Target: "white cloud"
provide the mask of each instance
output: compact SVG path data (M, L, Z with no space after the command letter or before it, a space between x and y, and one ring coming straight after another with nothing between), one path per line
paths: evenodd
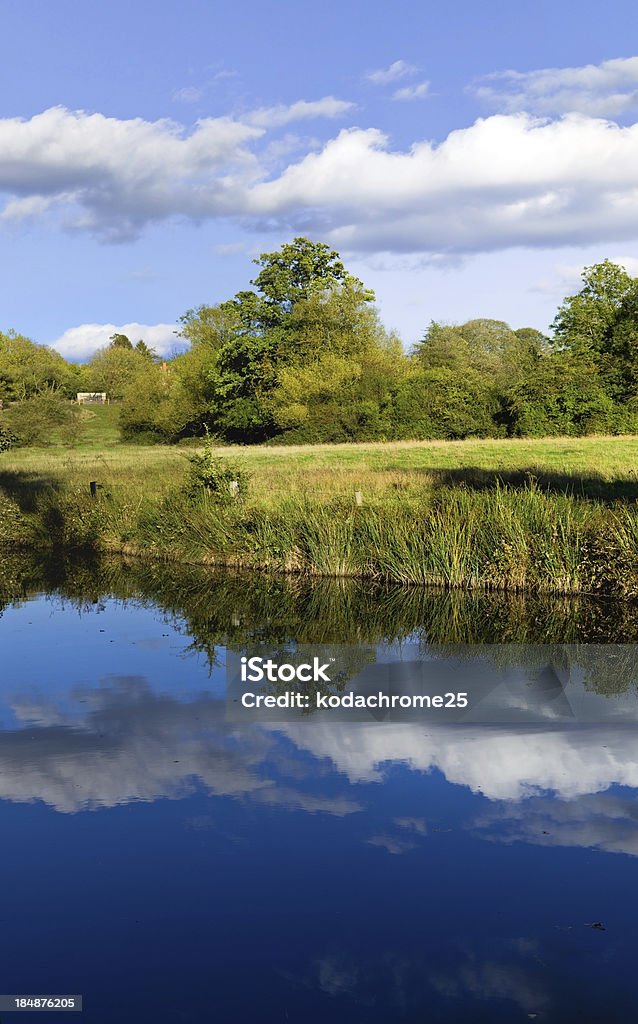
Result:
M316 101L309 101L301 100L289 105L279 105L252 111L244 117L247 123L262 128L270 128L279 127L295 121L319 118L334 118L342 116L356 106L353 102L340 100L332 96L328 96Z
M395 91L392 98L399 101L408 101L426 98L429 94L429 89L430 85L429 81L424 81L414 85L403 87Z
M614 243L619 249L638 236L638 124L625 127L575 113L553 122L523 114L495 115L450 133L442 142L418 141L406 150L393 150L390 139L378 129L347 128L317 147L316 140L290 139L278 154L275 166L269 130L303 118L340 116L353 106L346 101L326 97L246 113L241 120L228 117L202 119L191 130L170 121L121 120L55 108L28 120L0 119L0 190L7 198L0 216L6 224L26 217L55 218L68 228L92 232L106 241L125 241L137 236L147 224L181 216L195 222L230 219L253 231L314 234L348 253L412 254L439 261L479 252L493 252L517 246L537 249ZM289 151L293 145L300 154L293 158Z
M21 201L33 196L63 205L69 225L90 230L109 240L121 240L134 236L145 223L175 215L198 218L204 215L222 215L237 204L235 197L240 181L244 186L259 174L257 161L245 145L261 136L263 130L228 117L200 119L191 132L169 120L149 122L140 118L125 120L56 107L28 119L10 118L0 119L0 190Z
M125 120L56 107L28 119L0 118L0 191L9 197L0 218L11 221L41 214L53 206L61 209L64 226L89 231L108 241L125 241L137 236L146 223L180 215L196 220L242 213L248 187L265 174L255 154L247 146L263 137L265 129L308 118L338 117L354 105L331 96L315 101L305 101L246 113L242 120L229 117L199 119L191 130L168 119L152 122L138 118Z
M70 328L49 345L68 359L87 359L97 350L108 345L112 334L119 333L126 335L134 344L141 339L159 355L166 355L184 344L175 334L176 324L163 324L149 325L132 322L120 325L89 323Z
M623 127L574 114L557 122L540 121L527 115L496 115L451 133L442 143L419 142L405 152L392 151L387 135L376 129L346 129L317 152L288 167L277 180L255 184L249 191L249 208L284 230L311 221L338 248L361 251L416 252L435 254L492 251L514 246L543 247L590 244L596 241L629 239L638 235L638 189L634 172L638 161L638 125Z
M45 213L56 203L64 200L64 196L51 196L31 195L8 201L0 214L0 220L7 222L18 222L36 217Z
M598 65L566 68L548 68L525 72L510 70L492 73L479 80L469 88L480 100L505 112L527 111L543 115L550 115L579 112L594 116L616 117L630 110L638 109L638 57L607 60Z
M382 69L378 69L368 73L365 77L372 83L378 85L385 85L404 78L409 77L417 73L418 69L414 66L401 59L392 63L388 68Z

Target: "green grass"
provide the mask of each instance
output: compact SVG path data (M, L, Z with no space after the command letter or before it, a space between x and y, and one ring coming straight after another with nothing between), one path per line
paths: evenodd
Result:
M249 494L245 500L220 504L206 495L192 502L181 493L188 466L189 448L139 447L117 443L114 408L97 409L78 446L11 451L0 455L0 487L6 495L0 537L34 547L99 548L196 563L238 565L317 575L367 577L401 583L468 589L638 594L638 437L606 437L438 442L411 442L218 449L250 473ZM97 502L88 497L91 479L102 485ZM355 505L355 491L362 491L363 505Z
M554 490L573 490L600 497L633 497L638 489L638 437L607 437L370 443L281 447L221 447L219 452L236 460L252 475L253 491L264 497L298 493L311 494L318 498L363 490L365 495L389 490L414 491L443 484L467 483L477 486L490 486L496 477L518 484L531 475ZM119 444L113 424L117 408L112 406L95 411L96 423L89 428L76 448L53 445L46 449L13 450L0 456L0 472L35 473L79 487L96 478L108 489L127 487L162 495L185 474L189 447L150 447Z

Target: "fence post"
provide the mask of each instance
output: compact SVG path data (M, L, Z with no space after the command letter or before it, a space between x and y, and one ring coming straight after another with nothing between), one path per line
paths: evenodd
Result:
M232 497L237 498L239 494L239 482L236 480L231 480L229 483L229 490Z
M362 506L363 504L363 496L362 491L359 490L355 491L355 502L357 506Z
M96 481L90 481L90 491L91 497L96 498L97 496L97 489L98 485Z

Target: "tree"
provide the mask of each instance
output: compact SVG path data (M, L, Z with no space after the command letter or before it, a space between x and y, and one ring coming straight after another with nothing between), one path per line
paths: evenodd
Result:
M314 293L348 282L363 289L361 282L347 273L338 253L324 243L312 241L304 237L296 237L293 242L282 245L278 251L271 253L263 253L254 262L262 268L257 277L251 281L261 299L260 314L263 326L279 326L300 300L306 300ZM373 300L374 294L368 291L368 301Z
M444 367L462 372L470 368L489 377L495 386L505 387L533 367L544 348L544 336L530 327L513 331L508 324L502 321L480 318L456 326L442 325L435 322L431 323L422 341L416 345L415 357L424 369Z
M615 428L616 410L593 360L581 353L577 356L566 351L542 359L532 372L512 387L508 400L513 434L521 436L577 435L598 432L610 432Z
M622 267L607 260L585 269L582 274L583 286L578 294L565 298L559 309L553 324L555 349L585 359L594 364L599 373L607 393L617 402L625 403L638 394L638 280L630 277Z
M126 389L129 384L149 371L153 364L132 347L122 345L111 345L106 348L98 350L89 361L86 370L86 374L90 383L90 390L106 393L110 399L119 400L123 398Z
M192 350L204 348L210 357L216 357L223 345L233 340L239 332L240 325L237 311L232 301L212 306L204 305L189 310L179 318L181 329L177 332L178 336L187 339Z
M76 380L75 367L70 366L59 353L45 346L37 344L12 330L5 334L0 332L0 398L7 400L23 400L37 394L57 390L67 397L73 397Z
M494 436L499 432L494 418L500 407L491 381L475 369L468 368L461 374L449 366L438 366L425 369L414 370L400 382L394 393L392 407L393 436L400 438L425 438L458 439L475 436L482 437Z
M216 371L218 375L212 410L215 424L229 439L259 441L271 437L277 430L270 397L278 385L280 373L287 367L304 364L325 351L363 348L376 329L375 315L365 318L362 311L373 300L373 293L365 289L360 281L346 271L337 253L326 245L297 237L274 253L264 253L255 261L262 269L252 283L257 290L240 290L231 301L220 304L214 326L218 327L221 316L230 330L217 352ZM194 319L187 314L189 331L195 328ZM203 325L201 317L197 328L202 331Z
M327 289L350 280L362 285L347 273L338 253L324 243L312 241L304 237L297 237L290 243L285 243L275 252L262 254L252 262L261 267L259 274L249 282L256 290L241 290L230 300L221 304L221 309L235 315L244 334L261 334L264 330L284 326L296 303L309 297L318 290Z
M157 357L156 351L148 346L143 339L139 339L134 348L142 357L149 361L154 361Z
M72 444L76 440L82 424L83 413L77 404L65 398L58 390L40 391L21 401L12 403L3 414L3 423L15 438L15 443L22 446L45 445L51 442L52 434L57 434L62 441Z
M560 351L568 350L575 354L586 353L598 358L606 352L611 331L616 323L624 302L635 289L636 283L622 268L607 259L600 263L585 268L582 273L583 286L578 293L564 299L552 324L554 335L553 342L556 349Z
M133 346L128 336L120 333L115 333L110 336L110 348L119 348L127 350L132 350Z

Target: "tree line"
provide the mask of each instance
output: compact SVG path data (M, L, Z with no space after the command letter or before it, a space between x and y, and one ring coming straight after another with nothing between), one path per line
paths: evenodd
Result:
M298 238L255 260L260 270L247 288L225 302L189 309L180 319L178 334L189 349L162 361L144 344L117 334L85 364L68 363L59 354L13 332L0 335L0 396L4 409L0 423L5 443L34 443L54 425L72 439L78 429L79 411L70 401L78 391L103 391L118 404L123 439L170 443L207 433L227 442L334 442L356 440L572 435L638 432L638 281L608 260L583 270L581 291L564 299L556 314L550 338L530 327L513 329L502 320L476 319L460 325L431 322L418 343L407 353L397 335L384 327L374 304L374 293L346 269L338 253L322 243Z

